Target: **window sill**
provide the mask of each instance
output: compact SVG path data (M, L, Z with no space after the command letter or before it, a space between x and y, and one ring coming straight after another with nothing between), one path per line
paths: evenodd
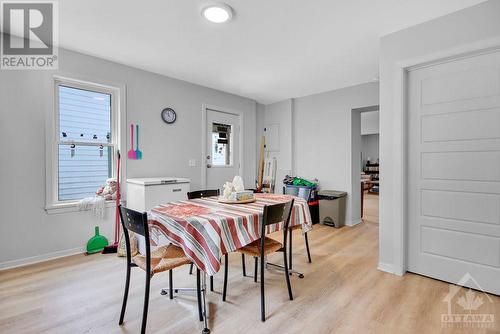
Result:
M57 214L82 211L89 211L88 209L86 210L79 210L78 207L78 202L76 201L74 202L67 202L48 205L44 208L48 215L49 214ZM109 208L116 207L116 201L114 200L107 200L105 204L105 208Z

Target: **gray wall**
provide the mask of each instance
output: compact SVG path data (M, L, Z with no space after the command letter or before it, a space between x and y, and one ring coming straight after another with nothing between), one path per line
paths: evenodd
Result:
M359 173L355 181L351 177L353 159L359 163L359 153L355 157L351 157L352 139L351 133L352 123L352 109L376 105L379 103L379 83L373 82L354 86L314 95L294 99L293 110L294 141L293 150L293 167L294 173L306 178L319 178L322 189L344 190L348 192L347 209L346 219L348 224L357 224L360 220ZM360 116L358 113L357 117L356 134L360 134Z
M401 105L393 105L397 93L394 79L399 79L399 73L395 73L396 66L402 62L423 57L439 57L443 52L474 44L483 41L500 38L500 1L492 0L389 35L382 37L381 42L380 65L380 142L381 176L380 209L380 219L379 232L380 236L379 269L400 274L403 261L404 253L398 246L403 238L403 234L400 228L401 222L399 217L395 215L394 210L399 208L398 198L395 197L402 184L394 183L394 176L401 168L403 161L395 159L394 152L402 152L401 141L395 129L401 125L394 122L401 110Z
M278 141L272 145L274 149L271 146L269 140L269 136L266 136L266 158L276 158L277 163L276 178L276 184L275 193L282 193L282 181L286 175L290 175L293 174L292 167L292 143L293 139L292 128L292 117L293 99L289 99L267 105L266 105L262 111L258 116L258 137L268 134L269 130L264 133L263 129L277 124L279 136Z
M137 123L141 125L141 148L144 158L139 161L126 161L126 177L167 176L189 177L192 181L192 190L201 187L201 115L202 103L243 111L245 124L244 153L245 173L244 178L247 185L254 185L256 166L256 101L196 85L74 52L59 50L59 71L0 71L0 138L2 155L0 167L0 182L1 188L0 209L2 213L0 237L0 267L11 266L57 256L80 252L93 232L95 220L88 212L76 212L57 214L47 214L45 209L45 123L52 92L51 82L53 74L85 76L90 79L126 85L126 124ZM172 107L177 111L178 119L174 126L168 126L161 121L160 112L166 106ZM114 212L108 208L106 221L99 222L102 234L112 239ZM188 167L189 158L196 158L197 167ZM122 134L123 143L128 135Z
M379 157L379 134L372 134L368 135L361 135L361 145L362 161L364 167L369 156L371 163L375 163Z
M322 189L344 190L348 192L346 222L349 226L360 222L360 191L359 182L360 158L359 154L352 155L352 145L360 153L361 142L361 121L360 110L354 115L353 109L377 105L379 101L379 83L373 82L308 96L286 100L264 106L259 104L257 113L258 135L266 123L278 123L280 127L280 143L283 148L277 153L269 153L278 158L278 165L282 166L282 175L290 172L294 175L309 179L318 178ZM357 136L351 136L353 125ZM276 184L281 187L280 174ZM354 169L356 178L351 177ZM291 160L291 167L287 165ZM291 149L291 153L286 152Z

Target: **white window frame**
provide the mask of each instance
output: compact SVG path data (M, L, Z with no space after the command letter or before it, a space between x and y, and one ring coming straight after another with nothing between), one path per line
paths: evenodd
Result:
M52 103L46 135L47 150L46 159L46 206L45 208L48 213L55 213L76 211L78 200L60 201L58 192L59 186L58 176L59 156L59 147L60 143L90 146L100 146L100 144L74 141L61 141L59 131L59 86L66 86L72 88L94 91L111 95L111 130L112 134L111 143L104 146L114 147L112 156L116 158L117 150L120 150L121 142L122 117L124 101L124 86L116 86L60 76L54 76L51 87L53 95ZM112 177L116 177L116 163L114 158L112 164ZM107 201L106 206L115 206L115 201ZM121 174L124 169L122 163Z

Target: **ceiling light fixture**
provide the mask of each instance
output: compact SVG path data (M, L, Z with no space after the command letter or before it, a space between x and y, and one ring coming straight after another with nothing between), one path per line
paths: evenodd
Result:
M231 20L233 13L232 8L226 4L222 3L215 3L204 7L202 10L202 16L209 21L215 23L223 23Z

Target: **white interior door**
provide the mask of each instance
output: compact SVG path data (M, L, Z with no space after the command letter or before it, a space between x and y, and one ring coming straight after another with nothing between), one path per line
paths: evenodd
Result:
M240 174L240 120L238 115L207 109L207 125L206 171L207 189L222 189L223 184L228 181L232 181L233 177Z
M484 290L496 294L500 294L500 52L496 52L463 58L410 71L408 79L408 254L408 269L413 272L450 282L457 283L468 272ZM470 281L468 287L479 288Z

